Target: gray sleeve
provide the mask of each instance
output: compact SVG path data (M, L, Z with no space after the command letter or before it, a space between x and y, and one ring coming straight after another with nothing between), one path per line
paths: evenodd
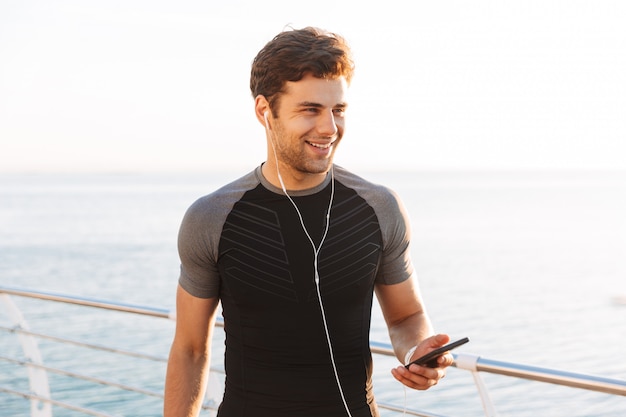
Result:
M386 189L382 192L378 191L377 196L369 200L378 218L383 238L383 252L380 267L375 282L389 285L399 283L409 279L414 272L413 266L410 255L410 226L408 214L399 197L393 191Z
M368 182L357 176L342 177L342 173L347 173L342 168L338 167L338 174L347 185L355 189L358 194L368 202L375 212L380 226L383 240L383 249L381 262L375 282L388 285L402 282L410 278L415 271L411 260L410 251L411 228L408 213L398 195L392 190L386 187Z
M233 206L247 190L258 184L257 175L253 172L227 185L216 191L195 201L189 208L183 217L178 236L178 250L181 263L179 281L180 286L193 296L201 298L210 298L219 296L220 286L220 277L218 267L219 242L224 223Z
M195 297L208 298L218 296L220 284L217 260L219 237L219 223L215 222L211 215L213 211L210 196L206 196L193 203L183 217L178 236L178 250L181 263L179 282L182 288Z

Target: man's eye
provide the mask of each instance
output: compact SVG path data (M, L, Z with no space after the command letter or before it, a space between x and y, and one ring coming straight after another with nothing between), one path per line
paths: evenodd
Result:
M345 113L346 109L344 108L337 108L339 109L334 109L334 114L338 116L343 116Z

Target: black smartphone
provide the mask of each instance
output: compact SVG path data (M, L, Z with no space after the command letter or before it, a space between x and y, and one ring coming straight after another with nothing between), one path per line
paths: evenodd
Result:
M434 368L438 366L437 361L438 357L449 351L466 343L469 342L469 338L466 337L459 340L450 343L432 351L425 355L404 366L408 369L411 364L415 364L419 365Z

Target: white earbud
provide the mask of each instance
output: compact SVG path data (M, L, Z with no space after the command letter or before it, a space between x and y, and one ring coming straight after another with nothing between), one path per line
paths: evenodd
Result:
M270 112L266 111L263 116L264 116L265 126L267 130L271 130L269 126L268 119L268 113Z

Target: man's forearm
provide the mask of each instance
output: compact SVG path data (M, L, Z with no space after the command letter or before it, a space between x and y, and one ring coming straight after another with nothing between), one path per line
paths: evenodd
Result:
M410 349L425 339L433 334L433 329L429 318L425 311L412 316L404 321L396 324L389 329L390 339L395 353L398 359L403 362L406 354Z
M207 375L209 365L208 354L194 355L188 352L178 352L174 348L170 354L167 369L165 388L164 411L164 417L196 417L200 410L206 387Z

